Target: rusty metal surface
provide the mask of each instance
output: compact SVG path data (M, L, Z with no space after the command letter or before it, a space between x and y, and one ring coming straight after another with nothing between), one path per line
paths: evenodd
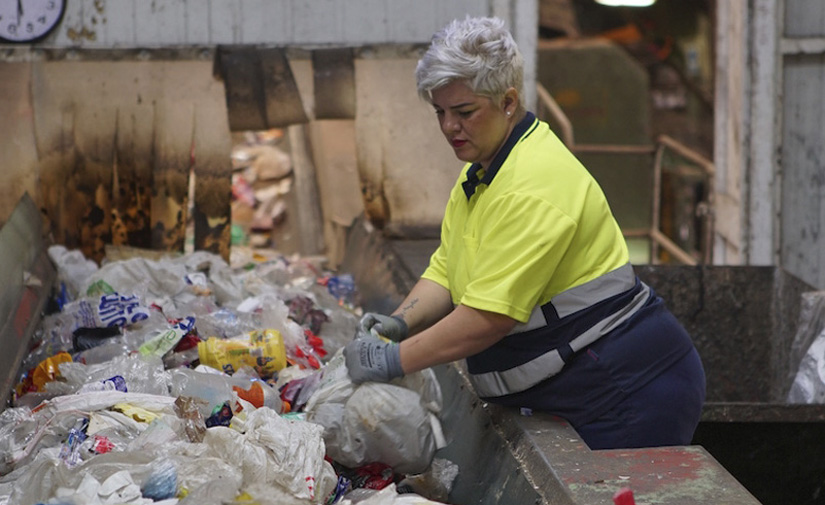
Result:
M32 64L32 101L38 160L36 176L40 183L40 197L36 200L57 243L83 251L86 256L99 262L104 258L106 243L181 252L186 240L190 171L196 171L195 203L198 221L195 241L198 246L228 257L231 187L230 143L223 84L213 78L211 61L159 62L39 61Z
M189 194L189 179L192 166L192 150L194 134L194 104L168 102L163 106L156 107L153 148L153 185L151 199L151 220L152 248L170 251L183 252L185 244Z
M221 77L225 83L226 97L230 128L235 131L267 129L266 111L264 105L264 94L262 72L259 52L252 49L238 48L219 48L216 54L216 71Z
M151 191L153 183L151 159L145 155L151 152L152 140L152 129L148 125L153 124L154 112L152 106L139 106L130 114L118 114L115 134L117 170L113 172L113 205L112 245L129 245L147 249L151 247L151 229L150 225Z
M286 126L307 123L308 120L299 90L283 48L260 49L261 68L267 124L269 128Z
M334 48L332 49L321 49L312 51L312 60L314 84L314 111L316 119L355 119L355 74L353 48Z
M225 46L218 49L215 56L215 70L225 83L227 105L229 116L229 126L233 131L270 129L308 121L299 91L286 56L286 50L282 48L254 48L239 46Z

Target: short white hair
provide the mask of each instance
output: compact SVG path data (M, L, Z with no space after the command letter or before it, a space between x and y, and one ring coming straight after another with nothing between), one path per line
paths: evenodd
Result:
M474 93L496 99L503 96L509 87L514 87L518 92L520 102L523 95L523 74L524 60L511 34L505 28L504 21L498 18L484 17L468 17L463 20L453 20L444 28L433 35L430 46L419 61L415 72L419 96L431 103L431 91L457 80L464 81Z

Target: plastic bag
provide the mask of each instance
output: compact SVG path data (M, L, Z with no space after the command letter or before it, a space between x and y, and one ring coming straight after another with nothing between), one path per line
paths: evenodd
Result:
M788 403L825 403L825 310L825 291L802 293L798 327L792 343L789 355L789 378L792 382L788 397Z
M72 299L77 298L81 290L85 288L85 280L98 270L98 266L94 261L86 259L81 250L68 250L65 246L59 245L54 245L48 248L48 255L57 267L57 271L58 279L64 283L69 290Z
M444 445L440 422L433 411L427 408L426 403L435 403L433 399L424 402L420 393L401 385L400 381L388 384L364 383L354 387L348 376L340 351L326 366L321 383L306 405L307 420L323 426L327 452L332 459L346 466L356 467L372 462L380 462L389 465L398 473L423 473L430 464L437 449ZM406 380L411 384L426 385L427 395L441 397L431 392L438 386L433 375L428 379L411 374Z
M228 463L242 469L244 487L257 483L269 484L283 488L295 497L309 500L315 503L322 503L335 486L337 478L331 465L324 459L325 453L321 427L311 423L283 419L270 409L258 409L248 415L244 434L229 428L217 427L207 430L204 440L213 456L222 458Z
M398 484L398 489L409 490L414 493L432 500L443 501L447 501L455 479L459 472L459 467L454 463L446 459L440 458L435 458L427 471L423 474L409 475Z
M63 394L69 394L80 390L83 386L99 383L120 375L124 379L126 390L130 392L164 396L169 394L169 375L164 369L162 361L156 357L133 355L121 355L103 363L92 365L85 365L81 363L64 363L60 365L60 371L63 381L59 383L55 382L47 384L47 391L59 391Z
M57 464L51 454L43 450L31 464L8 476L15 478L15 484L9 499L9 505L30 505L35 503L110 504L126 503L148 505L153 503L151 499L141 497L140 487L153 470L155 457L149 454L113 452L94 457L73 470L62 464Z
M356 504L365 505L437 505L443 502L436 502L415 494L399 494L394 484L391 485L379 491L357 489L346 495L344 500L339 504L346 505Z
M175 397L191 397L201 400L198 405L201 416L205 419L211 415L214 409L233 398L232 382L229 377L219 373L215 374L201 372L205 367L200 367L195 370L184 368L170 370L170 392Z

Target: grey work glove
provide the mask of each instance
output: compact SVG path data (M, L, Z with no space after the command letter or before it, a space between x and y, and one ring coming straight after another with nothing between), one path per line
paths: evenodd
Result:
M395 342L399 342L408 336L408 327L405 321L399 316L387 316L371 312L367 312L362 317L359 322L356 338L362 338L368 335L376 333Z
M400 345L393 343L386 343L373 336L368 336L361 338L357 338L346 345L343 352L346 364L351 380L356 384L369 381L380 382L388 382L395 378L404 375L401 365L400 354Z

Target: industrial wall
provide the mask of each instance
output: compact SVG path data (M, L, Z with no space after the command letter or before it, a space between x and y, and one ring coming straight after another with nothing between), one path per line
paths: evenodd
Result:
M198 187L195 221L200 247L225 254L229 235L228 214L230 201L228 169L229 134L222 89L211 76L211 62L77 62L67 61L0 63L0 80L10 87L0 101L12 120L3 123L2 151L5 155L0 163L4 179L4 212L7 216L25 190L38 202L56 241L81 248L90 256L101 259L105 242L179 251L183 246L190 169L197 173Z
M717 181L715 263L723 264L779 265L814 286L825 289L825 169L825 106L822 99L825 94L825 4L818 0L755 0L750 2L718 2L715 162L719 170Z
M504 17L527 56L527 83L534 83L537 2L533 0L474 0L409 2L398 0L282 0L186 1L79 0L68 2L60 26L44 40L28 45L0 46L0 117L12 119L0 122L1 221L5 220L24 191L32 194L56 240L101 260L106 242L180 251L183 246L185 225L190 207L195 217L195 246L228 256L231 165L229 135L247 117L261 111L264 127L290 126L272 121L291 109L308 140L307 160L318 164L316 195L327 201L334 197L336 187L351 192L352 181L329 187L335 167L356 167L364 207L390 234L431 234L440 221L449 190L460 166L439 132L430 108L415 93L413 69L431 34L453 18L474 14ZM322 74L326 68L341 68L340 61L319 57L336 48L350 49L351 114L338 117L316 113L318 102L331 96ZM338 140L348 134L357 148L336 155L322 142ZM323 209L327 221L345 222L353 211L332 204ZM190 173L195 175L194 202L189 202ZM340 124L315 124L336 119ZM528 84L528 101L535 87Z

